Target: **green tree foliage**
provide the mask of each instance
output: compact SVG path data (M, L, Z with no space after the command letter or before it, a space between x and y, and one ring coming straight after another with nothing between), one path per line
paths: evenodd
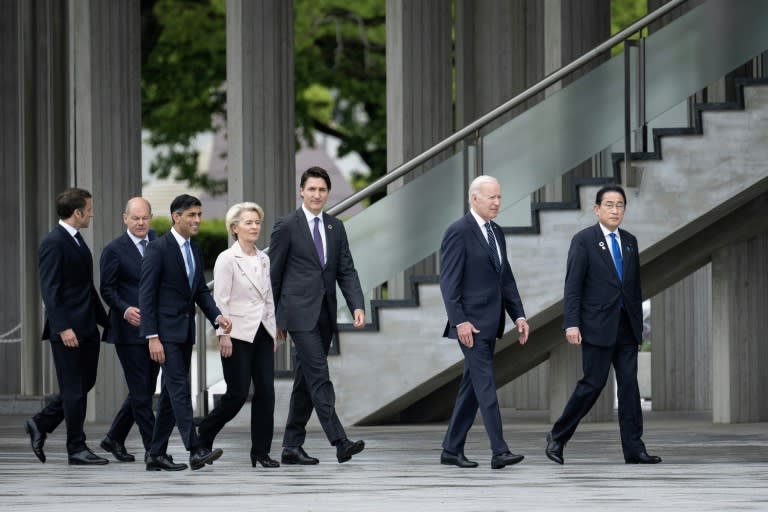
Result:
M204 267L207 270L213 269L216 259L221 252L228 248L229 241L228 234L224 219L202 219L199 231L194 239L201 247L203 253ZM159 236L169 231L172 226L171 218L163 216L157 216L152 219L151 226Z
M647 4L647 0L611 0L611 34L614 35L642 17L648 14ZM613 47L612 54L615 55L623 51L623 44ZM646 29L643 34L648 34Z
M312 146L315 132L336 136L341 140L340 156L356 151L377 176L383 174L386 166L385 73L385 0L294 0L296 121L299 136ZM226 117L226 21L224 0L142 0L142 106L143 126L149 135L146 142L160 150L149 170L162 177L170 176L215 193L224 191L227 184L197 173L197 153L191 145L196 134L217 130L213 119Z

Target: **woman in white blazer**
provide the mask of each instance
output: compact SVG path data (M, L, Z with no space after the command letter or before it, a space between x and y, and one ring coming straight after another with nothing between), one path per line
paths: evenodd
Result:
M204 445L210 447L219 431L238 413L247 400L251 381L255 384L251 410L251 466L278 467L279 463L269 456L274 426L274 357L276 328L274 303L270 278L270 264L268 256L256 247L264 215L263 209L255 203L246 202L233 205L226 214L226 226L236 242L219 255L215 263L213 296L223 316L230 318L232 322L231 333L218 330L222 367L227 389L219 404L199 425L199 436Z

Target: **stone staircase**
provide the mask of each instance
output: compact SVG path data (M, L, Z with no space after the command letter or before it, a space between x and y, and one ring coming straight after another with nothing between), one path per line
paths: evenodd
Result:
M694 128L654 130L655 153L634 155L627 194L628 206L623 227L638 236L644 296L652 296L707 262L714 249L768 229L768 83L751 82L738 87L743 93L735 103L698 106ZM452 407L463 361L455 341L441 338L446 318L436 277L416 279L414 301L379 301L373 304L372 325L360 332L342 326L340 355L328 359L337 396L337 410L345 424L431 421L446 418ZM498 386L505 384L547 359L551 350L563 341L561 329L562 293L567 252L572 234L596 221L592 208L595 194L602 182L579 182L577 204L535 204L532 229L505 228L507 250L532 330L529 344L520 346L508 320L506 335L497 343L496 365ZM279 425L287 411L291 383L285 380L277 385L276 421ZM620 157L615 159L616 176L626 175Z

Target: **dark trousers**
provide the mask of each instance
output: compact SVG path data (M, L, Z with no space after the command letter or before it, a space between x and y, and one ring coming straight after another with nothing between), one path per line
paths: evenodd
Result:
M311 331L290 331L296 350L297 358L294 374L294 383L291 396L288 417L283 440L283 447L298 447L303 445L306 435L306 425L314 408L328 440L333 444L345 438L346 434L335 410L335 394L332 382L330 380L327 358L333 336L329 313L324 303L317 324Z
M501 417L496 391L495 372L493 361L496 339L484 340L475 338L473 347L469 348L460 343L459 345L464 355L464 369L457 397L446 434L443 441L443 449L454 454L463 454L467 435L475 419L478 409L480 410L490 442L493 455L505 454L509 449L503 437Z
M178 427L179 433L186 449L192 452L200 446L193 423L193 413L189 375L193 343L164 343L165 361L161 366L162 370L162 389L150 449L150 456L156 456L164 454L175 423Z
M255 387L251 405L251 455L269 455L274 429L274 410L275 404L273 340L262 324L253 341L248 342L232 338L232 355L227 358L221 358L224 377L227 386L227 390L218 405L200 424L198 429L201 443L210 448L215 438L226 423L236 416L247 400L252 382Z
M50 433L65 419L67 434L66 444L68 454L74 454L86 448L84 427L87 405L87 394L94 386L96 379L100 342L79 340L79 346L74 348L66 347L62 342L51 342L51 347L60 393L33 418L41 432Z
M137 424L145 450L149 451L153 433L155 418L152 409L152 400L155 390L160 366L150 359L147 343L135 344L122 344L115 344L116 352L123 368L129 393L115 417L108 433L109 437L118 442L124 443L134 422Z
M623 450L625 457L631 457L646 450L642 440L643 422L637 374L638 344L633 334L626 313L622 313L615 345L606 347L582 343L583 378L579 381L562 414L552 428L552 438L565 444L572 437L580 421L590 410L598 398L606 383L611 365L614 367L617 382L618 416Z

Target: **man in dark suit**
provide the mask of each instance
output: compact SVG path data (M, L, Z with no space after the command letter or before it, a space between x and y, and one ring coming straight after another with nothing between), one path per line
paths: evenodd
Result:
M635 236L619 227L623 219L627 202L624 190L619 185L608 185L598 190L593 208L599 223L577 233L572 240L568 255L564 295L564 320L565 336L568 343L582 346L583 377L578 383L561 416L547 435L546 456L558 464L564 464L563 448L573 435L580 421L594 405L606 383L611 365L614 366L618 389L619 422L623 452L627 463L655 464L661 462L661 457L648 455L642 439L643 425L637 374L638 349L642 338L642 300L638 246Z
M297 355L294 384L291 397L281 459L284 464L318 464L318 459L309 456L302 447L306 433L305 428L314 407L328 440L336 447L338 463L343 463L364 449L364 441L349 441L335 411L335 395L328 368L327 357L332 338L337 329L336 318L336 284L338 284L354 317L354 327L363 328L365 321L363 295L342 222L322 211L332 186L327 171L318 167L311 167L301 176L300 193L304 204L297 211L278 220L272 233L269 251L273 292L276 305L276 320L279 338L284 337L286 329L291 334Z
M222 455L222 449L213 450L200 442L194 427L189 376L192 350L195 340L195 303L199 306L212 324L229 332L231 323L229 319L221 315L206 284L203 269L202 249L189 239L198 233L202 214L200 200L184 193L174 199L170 208L173 224L171 229L148 246L143 260L139 291L139 307L141 314L140 335L148 340L150 358L162 367L162 391L146 466L147 470L162 470L173 471L186 469L186 464L177 464L164 453L175 422L185 447L190 453L190 466L194 470L211 463Z
M108 460L96 455L88 448L83 428L86 414L87 395L95 383L100 345L97 324L107 327L107 316L94 286L92 256L79 230L88 227L93 214L92 195L87 191L72 187L56 197L56 208L60 223L43 240L39 249L39 268L42 299L45 307L45 325L42 339L50 340L60 393L44 408L25 423L25 430L29 434L33 452L43 464L46 459L43 448L47 434L53 431L63 419L66 423L68 462L73 465L107 465Z
M525 457L511 453L503 437L501 417L497 397L493 361L496 339L503 335L505 324L505 310L515 322L521 345L527 342L529 328L513 274L506 255L505 239L500 227L491 220L498 215L501 197L501 186L495 178L488 176L479 176L469 185L470 212L450 226L444 235L440 251L440 286L448 318L443 336L458 340L464 356L464 369L455 405L442 446L441 463L465 468L476 467L477 463L467 459L464 453L465 441L479 407L492 448L491 468L497 469L520 462Z
M100 263L100 289L102 297L109 308L109 327L104 334L104 340L115 345L116 352L123 368L129 393L101 444L102 449L112 453L118 461L131 462L136 458L126 450L124 442L135 420L145 448L145 452L149 452L155 418L152 409L152 401L160 366L150 359L146 339L140 336L139 329L141 318L138 299L142 260L148 243L155 239L155 232L149 228L152 216L150 203L141 197L134 197L127 202L123 218L127 231L108 244L102 252Z

